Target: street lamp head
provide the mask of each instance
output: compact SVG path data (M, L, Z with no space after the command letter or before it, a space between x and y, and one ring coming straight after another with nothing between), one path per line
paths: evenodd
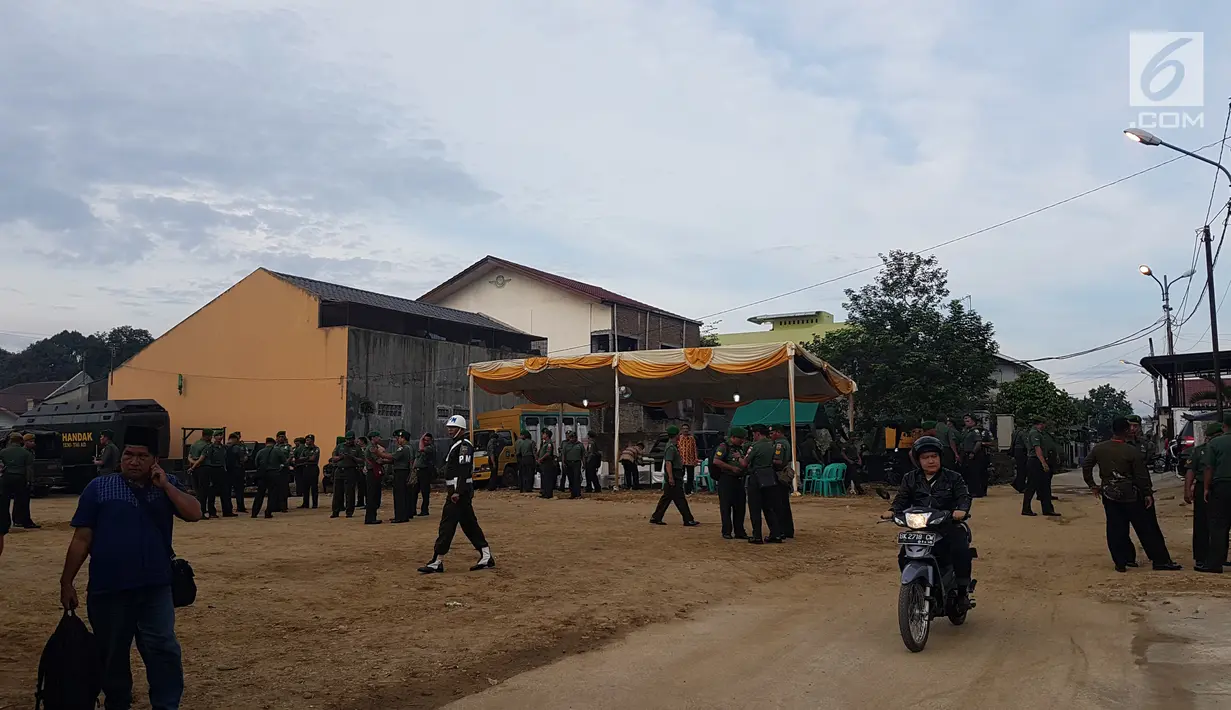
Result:
M1140 273L1144 275L1148 276L1152 275L1152 270L1148 265L1142 264L1139 268Z
M1148 146L1156 146L1161 144L1161 140L1149 132L1141 129L1134 128L1124 129L1123 133L1132 140Z
M1190 269L1177 278L1176 281L1184 279L1189 278L1195 275L1195 269Z

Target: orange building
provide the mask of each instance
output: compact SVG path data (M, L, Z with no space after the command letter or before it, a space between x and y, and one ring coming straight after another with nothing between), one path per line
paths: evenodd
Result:
M466 366L470 363L533 354L532 343L538 338L482 315L275 272L260 268L178 324L116 370L109 395L113 399L155 399L170 413L172 459L182 456L182 429L225 426L228 431L241 431L245 440L261 440L283 429L292 437L313 433L324 449L347 429L379 430L387 436L396 428L442 433L443 420L455 413L469 415ZM515 398L492 396L478 390L474 405L481 411L513 406Z

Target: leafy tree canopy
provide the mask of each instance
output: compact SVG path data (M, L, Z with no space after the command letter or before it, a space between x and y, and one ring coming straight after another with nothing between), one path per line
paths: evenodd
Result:
M67 380L84 369L91 377L100 378L109 371L114 353L114 363L117 367L154 340L149 331L128 326L120 326L107 331L101 331L88 336L76 331L66 331L33 343L20 352L11 352L0 349L0 388L24 382Z
M1102 437L1108 437L1111 433L1111 421L1116 417L1132 415L1133 410L1126 393L1113 387L1109 384L1105 384L1089 390L1087 397L1081 399L1078 403L1079 410L1086 423L1093 428Z
M931 419L944 414L954 415L986 405L996 366L997 346L992 325L950 297L946 272L934 257L896 250L880 255L884 266L875 281L858 290L846 289L847 326L805 344L808 349L856 380L859 389L855 396L858 423L866 427L889 418Z
M1039 371L1030 371L1020 374L1016 379L1001 386L997 395L995 405L996 412L1010 414L1022 425L1028 425L1032 417L1039 416L1047 420L1049 428L1062 432L1072 425L1082 423L1084 419L1077 402L1072 396L1056 387L1047 373Z

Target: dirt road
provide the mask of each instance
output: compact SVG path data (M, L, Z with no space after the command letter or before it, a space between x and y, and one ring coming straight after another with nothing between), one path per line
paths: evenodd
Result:
M545 501L512 493L481 494L475 505L500 565L493 572L466 573L473 554L460 534L446 574L421 579L413 570L429 556L437 518L400 525L363 526L357 518L329 520L327 511L295 511L272 521L237 519L176 526L176 550L195 564L201 589L197 605L179 611L177 626L186 661L186 708L416 709L441 707L458 700L458 708L745 707L870 707L881 701L907 707L952 707L951 698L987 708L1062 701L1074 707L1117 707L1114 688L1133 688L1135 709L1165 698L1169 708L1199 708L1219 691L1204 659L1225 658L1221 637L1200 635L1210 622L1201 618L1231 598L1229 579L1138 570L1117 576L1106 557L1101 507L1090 497L1061 492L1062 519L1022 518L1013 492L1001 488L974 508L980 606L960 630L940 621L924 654L908 654L896 634L893 529L870 524L884 503L876 498L797 501L798 539L788 545L759 547L720 539L713 496L692 497L701 528L648 526L653 493L604 494L581 501ZM57 582L74 501L66 497L34 501L43 530L11 533L0 570L0 708L29 704L39 652L57 619ZM1173 496L1159 503L1173 556L1188 566L1187 510ZM144 693L143 672L134 662L138 698ZM1033 697L1013 686L1028 678Z

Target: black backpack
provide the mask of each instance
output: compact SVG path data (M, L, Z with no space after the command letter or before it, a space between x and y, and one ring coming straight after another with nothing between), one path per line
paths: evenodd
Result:
M93 635L82 620L72 611L66 611L44 649L40 660L37 677L35 710L94 710L101 690L101 660L98 646Z

